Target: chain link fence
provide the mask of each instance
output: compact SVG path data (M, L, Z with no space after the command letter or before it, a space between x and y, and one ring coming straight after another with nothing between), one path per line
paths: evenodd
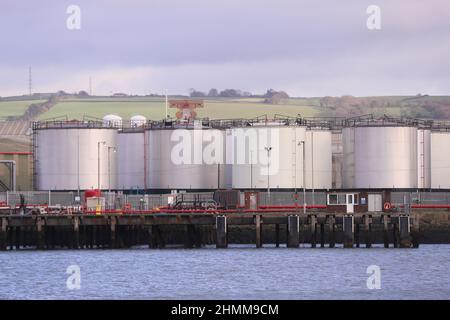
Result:
M295 192L270 192L270 197L267 192L260 192L260 204L265 205L291 205L295 204ZM305 193L306 203L309 205L326 205L327 200L326 192L309 192L309 191ZM300 205L304 203L304 197L302 191L297 191L297 203Z
M391 192L391 201L393 204L400 205L404 203L404 197L409 194L411 197L411 203L414 204L441 205L450 204L450 192Z
M23 195L26 206L76 206L85 204L84 193L70 192L37 191L17 192L8 192L0 192L0 202L12 207L19 206L21 202L20 195ZM101 196L105 197L106 209L111 209L122 208L127 204L130 209L139 210L150 210L159 207L166 206L176 199L174 194L127 194L112 192L103 192ZM411 204L429 204L433 205L450 204L450 192L391 192L391 203L397 205L403 205L405 195L411 195ZM269 197L267 192L260 192L260 205L293 205L295 202L295 192L271 192ZM326 192L312 192L308 191L306 194L306 203L309 205L326 205L327 201L327 196ZM204 200L213 199L213 192L205 192L203 193L183 193L183 199L187 200L191 198L195 198ZM304 203L303 196L303 192L297 192L297 203L300 205ZM244 194L241 192L241 206L244 199Z

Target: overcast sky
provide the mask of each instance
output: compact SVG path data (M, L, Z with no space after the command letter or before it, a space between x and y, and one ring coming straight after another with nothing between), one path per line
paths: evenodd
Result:
M0 0L0 96L23 94L28 91L28 66L32 66L34 92L69 91L88 90L90 75L94 94L109 94L113 92L124 92L133 94L162 93L166 87L170 93L188 93L189 88L207 91L213 87L218 89L235 88L261 93L270 88L284 90L293 96L358 95L450 94L450 0L307 0L150 0L146 1L134 0L72 0L68 1L54 0ZM381 30L369 30L366 25L368 6L373 4L381 7ZM66 25L68 6L74 4L81 8L81 30L69 30Z

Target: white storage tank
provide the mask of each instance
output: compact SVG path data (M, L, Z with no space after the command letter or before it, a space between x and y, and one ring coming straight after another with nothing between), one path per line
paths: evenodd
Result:
M331 131L326 128L311 128L301 125L272 122L260 122L248 127L240 127L227 130L227 159L232 158L230 163L230 187L241 189L252 188L265 189L269 186L273 189L302 189L304 181L303 174L305 170L305 185L307 189L328 189L332 187L332 172ZM266 147L271 148L268 154ZM242 160L237 159L240 153ZM305 167L302 166L305 158ZM305 150L305 157L302 155Z
M344 152L343 177L343 188L361 188L376 189L380 188L384 189L397 188L417 188L418 184L418 155L417 150L418 144L417 140L418 136L417 127L398 124L396 125L369 125L358 125L351 127L345 127L343 130L343 148Z
M146 176L145 172L146 166L145 161L145 157L147 146L145 139L145 134L144 130L136 130L124 129L118 133L117 144L118 170L117 168L117 188L124 190L133 190L137 189L141 190L146 189Z
M342 188L347 189L353 189L355 182L355 139L355 127L347 127L342 129L342 148L343 152L342 159L341 171L342 183Z
M306 153L305 151L306 159L305 158L306 166L306 189L328 189L332 188L332 179L333 175L332 164L332 134L330 130L326 128L312 128L307 130L306 131Z
M81 190L98 188L98 177L100 177L100 188L105 190L110 189L116 189L116 172L117 164L114 150L117 146L117 130L113 128L104 128L102 123L90 124L67 122L56 123L37 123L33 125L33 145L35 176L34 186L38 190ZM98 162L100 158L100 173L98 169Z
M103 125L106 127L121 127L122 123L122 119L120 116L113 114L108 114L103 117Z
M450 132L446 131L433 131L431 134L431 187L434 189L450 189Z
M250 127L234 128L227 130L227 141L226 145L227 161L230 165L231 171L231 187L240 189L257 188L261 189L267 188L269 184L271 189L299 188L303 188L303 147L300 141L305 141L306 135L306 127L302 126L285 126L273 125L258 125ZM271 148L269 152L265 148Z
M224 163L225 156L224 135L224 131L207 127L193 127L188 124L177 127L159 128L150 128L145 131L146 139L148 143L148 147L146 151L147 157L147 181L149 189L170 190L212 190L225 187L226 183L226 167ZM214 148L213 154L210 154Z
M333 130L332 133L332 189L338 189L342 188L342 181L343 155L342 132L341 130Z
M131 127L141 127L145 125L147 120L145 116L139 115L135 115L130 118L130 123Z

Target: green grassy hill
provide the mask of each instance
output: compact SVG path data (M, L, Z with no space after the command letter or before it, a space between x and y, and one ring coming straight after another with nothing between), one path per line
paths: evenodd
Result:
M25 112L29 105L33 104L34 103L39 103L44 101L46 100L23 100L21 101L0 101L0 120L4 120L12 116L20 116Z
M450 96L396 96L374 97L359 97L345 96L343 97L329 97L295 98L284 99L280 104L270 104L264 103L264 99L259 97L239 98L205 98L205 108L198 110L198 117L208 117L212 119L241 118L253 118L263 115L270 117L279 114L290 116L302 115L304 117L313 117L354 116L371 113L378 115L404 116L426 118L450 119ZM126 119L137 114L141 114L152 120L158 120L164 118L165 110L165 101L163 97L105 97L67 98L62 99L52 108L39 116L38 120L42 120L65 116L71 119L81 119L85 116L101 118L108 113L116 114ZM24 100L22 101L0 101L0 119L6 119L10 116L19 116L23 114L28 106L33 103L42 102L42 100ZM174 117L176 109L169 109L169 115Z
M81 119L84 115L100 118L109 113L117 114L125 119L129 118L134 115L139 114L146 116L148 119L157 120L164 118L165 112L165 100L161 98L90 98L88 99L73 99L63 100L47 112L40 116L40 120L63 116L67 116L71 119ZM305 116L315 116L321 113L321 108L316 106L292 102L284 105L274 105L262 103L262 99L258 98L238 99L233 99L210 99L204 100L205 104L205 108L197 110L199 117L208 117L212 119L237 118L252 118L266 114L270 116L280 113L291 116L295 116L300 113ZM174 116L177 110L175 109L169 109L169 115Z

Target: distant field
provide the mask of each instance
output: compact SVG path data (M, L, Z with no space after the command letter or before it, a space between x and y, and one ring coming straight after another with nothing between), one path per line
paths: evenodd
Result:
M146 116L148 119L157 120L164 118L165 110L165 101L161 98L101 98L97 99L73 99L60 102L46 113L40 116L40 120L63 116L67 116L71 119L81 119L84 115L100 118L107 114L112 113L127 119L134 115L139 114ZM212 119L237 118L252 118L266 114L270 116L277 114L295 116L300 113L304 116L314 116L320 114L320 108L313 106L296 103L280 105L273 105L261 103L261 99L250 98L236 99L227 99L209 99L205 100L205 108L198 110L198 117L208 117ZM169 115L174 116L176 111L175 109L169 109Z
M0 101L0 119L4 119L8 117L9 116L20 116L24 113L28 106L34 103L37 103L44 102L44 100L25 100L23 101Z
M89 100L85 101L81 100L69 100L60 102L51 109L39 117L39 120L43 120L57 117L66 116L70 119L81 119L85 116L101 118L105 115L110 113L119 115L124 118L129 118L136 114L141 114L151 119L159 119L164 118L164 101L100 101Z
M15 139L10 137L8 138L0 137L0 151L3 152L29 152L31 151L30 144L30 139L26 137L24 138L19 139Z
M403 116L425 118L450 119L450 96L392 96L370 97L345 97L335 98L328 97L292 98L283 100L277 105L263 103L264 99L257 97L229 98L205 98L205 108L197 110L199 117L208 117L212 119L249 118L265 115L272 117L276 114L291 116L316 117L321 116L330 117L334 116L347 117L370 113L379 116L384 114L392 116ZM81 119L85 116L100 118L107 114L116 114L125 119L137 114L141 114L152 120L159 120L165 117L165 99L161 97L93 97L91 98L72 98L62 100L48 111L40 115L38 119L42 120L65 116L71 119ZM41 102L45 100L20 100L16 101L0 101L0 120L10 116L21 116L31 103ZM174 116L177 110L169 108L169 116ZM172 99L183 99L184 97L179 96Z
M320 108L312 106L299 104L285 105L273 105L254 102L236 101L206 101L206 107L198 111L199 117L208 117L212 119L237 118L253 118L258 116L265 115L272 117L276 114L280 114L290 116L296 116L300 114L307 117L316 116L321 112Z

